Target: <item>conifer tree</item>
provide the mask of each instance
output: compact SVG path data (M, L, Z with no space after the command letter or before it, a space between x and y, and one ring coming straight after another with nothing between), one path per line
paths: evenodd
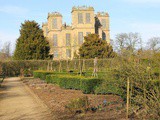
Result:
M99 35L95 34L89 34L88 36L84 37L84 41L85 40L81 47L80 46L79 53L81 58L87 58L85 59L92 58L96 58L94 57L103 58L111 58L115 56L116 55L114 51L113 50L112 46L108 44L104 39L103 41L100 37L99 39Z
M49 45L49 43L48 43L43 35L43 32L39 25L34 21L25 21L25 22L21 24L20 35L20 36L17 40L16 44L16 48L14 52L14 59L17 60L33 60L44 59L48 58L49 50L50 50Z

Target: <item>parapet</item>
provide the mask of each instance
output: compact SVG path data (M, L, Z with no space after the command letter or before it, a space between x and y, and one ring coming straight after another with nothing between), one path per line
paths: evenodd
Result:
M85 6L75 6L73 7L72 8L72 12L75 11L94 11L94 8L90 6L89 7Z
M72 26L68 25L66 25L66 23L62 25L62 30L72 30Z
M95 15L98 17L109 17L109 14L106 12L99 12Z
M62 14L58 12L50 12L52 13L48 13L48 18L51 17L62 17Z

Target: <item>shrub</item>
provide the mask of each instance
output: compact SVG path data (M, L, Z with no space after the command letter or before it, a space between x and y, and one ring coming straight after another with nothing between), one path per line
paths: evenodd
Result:
M58 84L58 81L56 80L60 77L57 77L57 75L47 75L46 78L46 82L49 83ZM56 79L56 78L57 78L57 79Z
M55 72L43 71L34 71L33 74L34 78L40 78L42 80L46 80L46 76L50 74L53 74Z
M84 97L71 100L65 107L67 109L72 113L80 112L84 112L87 111L88 108L90 104L87 96L84 96Z
M46 77L46 81L47 83L51 83L56 84L55 80L54 82L56 75L47 75Z
M29 77L33 76L33 71L29 69L25 69L24 72L24 77Z
M160 68L159 67L155 67L153 70L153 72L154 78L159 79L160 77Z
M79 76L70 76L66 75L64 76L60 76L59 86L63 88L69 89L73 89L80 90L81 79L83 79L83 77Z
M86 94L93 93L94 93L95 88L99 86L102 83L103 79L93 78L87 78L83 76L79 76L65 75L47 75L46 79L47 83L50 83L57 84L62 88L69 89L82 90L82 92Z
M59 72L47 71L37 70L39 71L35 71L34 70L33 75L35 78L40 78L42 80L46 80L46 76L52 74L56 75L67 74L67 72ZM50 84L49 80L48 78L48 81Z
M86 94L93 93L94 93L95 88L99 86L102 82L103 80L102 79L92 78L85 78L81 80L81 88L82 92Z
M102 82L102 84L98 87L96 87L95 92L97 94L118 94L119 96L120 90L118 86L118 81L108 81L106 80Z
M17 76L21 75L21 71L22 69L25 73L27 71L25 70L30 70L30 73L28 74L33 75L33 71L34 71L40 68L42 69L46 69L47 63L47 61L42 61L44 60L40 61L36 61L32 60L33 61L27 60L29 61L2 61L4 62L0 61L0 64L2 64L3 70L6 74L6 76L11 77Z
M46 79L47 83L49 83L58 84L61 88L70 89L80 90L81 79L85 77L78 76L66 75L47 75Z

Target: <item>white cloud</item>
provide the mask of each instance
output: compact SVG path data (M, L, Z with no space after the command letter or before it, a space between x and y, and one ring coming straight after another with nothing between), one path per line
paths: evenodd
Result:
M1 6L0 8L0 12L6 13L9 14L17 14L15 15L21 14L25 14L29 11L26 9L21 7L15 6Z

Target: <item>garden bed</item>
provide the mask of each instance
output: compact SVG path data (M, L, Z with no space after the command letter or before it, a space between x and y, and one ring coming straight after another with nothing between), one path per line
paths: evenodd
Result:
M88 94L84 94L79 90L73 90L63 89L58 86L54 84L48 84L44 81L36 78L37 79L25 79L24 82L27 85L34 91L34 93L38 95L40 99L42 99L48 107L52 109L53 112L57 114L57 119L64 120L71 120L80 119L89 120L95 118L93 119L98 120L119 119L124 119L125 117L125 110L123 105L123 101L120 96L114 95L100 95ZM101 105L105 99L107 102L107 106L101 109L97 109L96 111L88 111L85 113L72 113L68 111L65 107L71 100L80 98L86 96L87 96L90 103L90 107L94 107L95 108Z

